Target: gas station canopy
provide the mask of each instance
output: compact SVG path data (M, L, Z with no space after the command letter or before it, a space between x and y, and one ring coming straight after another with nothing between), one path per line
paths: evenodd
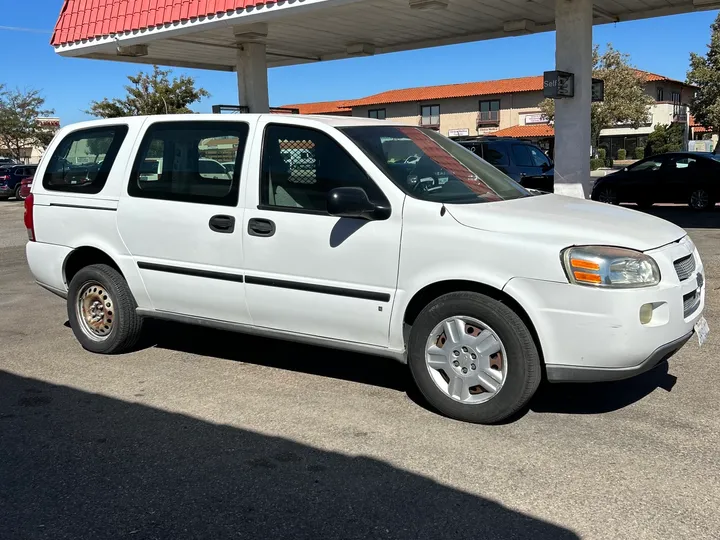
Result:
M555 30L556 0L288 0L273 2L258 0L65 0L51 43L60 55L229 71L236 71L238 42L260 40L265 42L268 67L369 55ZM596 0L593 4L593 25L675 14L720 7L719 0Z

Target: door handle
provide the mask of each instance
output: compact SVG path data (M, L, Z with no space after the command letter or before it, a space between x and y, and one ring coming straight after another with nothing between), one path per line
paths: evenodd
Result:
M252 236L265 237L270 237L274 235L276 230L275 224L272 220L263 219L251 218L248 223L248 234Z
M235 223L235 219L233 216L223 215L216 215L211 217L209 221L209 228L215 232L222 233L230 233L234 232Z

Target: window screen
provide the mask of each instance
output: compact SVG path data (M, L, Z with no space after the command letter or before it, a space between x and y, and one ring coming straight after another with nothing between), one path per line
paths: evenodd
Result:
M380 190L348 153L333 139L325 133L313 129L287 125L271 124L266 127L263 145L260 185L260 206L270 208L284 208L316 213L327 213L327 194L333 189L339 187L359 187L364 189L370 199L376 202L386 202L385 198Z
M127 125L119 126L106 126L73 132L66 136L56 148L51 158L44 175L43 184L44 188L51 191L63 191L96 194L100 192L105 184L116 157L128 130Z
M227 206L236 206L238 201L239 177L249 126L242 122L166 122L155 124L149 128L142 143L129 183L128 192L131 196Z

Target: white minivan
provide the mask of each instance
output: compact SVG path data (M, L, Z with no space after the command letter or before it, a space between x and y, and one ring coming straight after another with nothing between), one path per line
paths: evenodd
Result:
M63 128L48 148L26 204L27 259L38 284L67 299L68 317L77 340L89 351L108 354L133 350L146 317L165 319L391 357L408 364L414 380L427 401L444 415L471 422L494 423L509 417L526 404L544 376L550 381L588 382L622 379L647 371L677 352L696 330L701 340L708 334L703 312L705 292L703 266L697 250L682 228L634 210L526 190L468 150L429 129L364 118L276 115L187 115L125 118L87 122ZM284 155L294 148L311 153L314 166L301 170L290 167ZM207 159L235 163L230 175L206 173Z

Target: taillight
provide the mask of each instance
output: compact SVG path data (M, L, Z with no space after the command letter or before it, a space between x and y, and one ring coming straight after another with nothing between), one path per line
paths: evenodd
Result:
M34 198L32 193L27 196L24 202L24 223L26 227L29 240L34 242L36 240L35 235L34 227L33 210L33 200Z

